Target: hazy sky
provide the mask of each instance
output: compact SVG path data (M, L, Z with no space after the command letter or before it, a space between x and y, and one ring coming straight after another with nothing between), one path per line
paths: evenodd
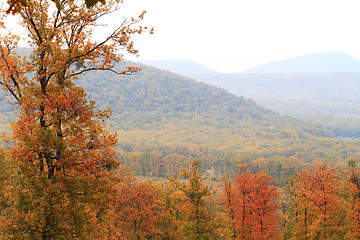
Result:
M126 5L122 14L115 15L109 22L115 24L123 20L123 14L135 16L143 10L147 11L143 24L155 27L155 35L145 35L135 38L135 45L140 51L139 60L160 59L181 59L194 61L221 72L239 72L251 67L270 62L302 55L327 51L338 51L360 58L360 0L216 0L124 0Z
M239 72L253 66L282 59L313 53L328 51L335 51L347 53L360 59L360 0L216 0L127 0L126 6L134 11L144 9L148 11L144 22L148 25L155 27L155 35L151 36L144 35L135 42L140 51L140 59L181 59L194 61L221 72Z

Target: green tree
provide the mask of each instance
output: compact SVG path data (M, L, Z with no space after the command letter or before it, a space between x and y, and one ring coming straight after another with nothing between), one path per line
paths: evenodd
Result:
M223 184L224 190L224 194L223 198L224 208L227 218L224 219L228 220L225 222L228 223L225 227L229 230L228 238L233 239L237 239L237 232L235 227L236 225L236 200L234 187L232 182L233 181L224 179Z
M211 196L214 192L205 184L203 182L202 174L198 173L198 170L200 163L198 160L194 160L191 165L189 171L183 170L182 176L188 180L186 184L183 183L179 180L173 178L169 179L173 187L181 192L185 195L185 200L183 208L185 212L183 213L185 222L184 225L184 231L185 239L194 239L198 240L207 239L214 239L214 229L215 227L212 219L211 218L211 213L209 210L209 206L206 201L206 197Z
M355 156L349 160L348 165L349 165L349 169L347 173L347 189L350 195L349 202L349 210L347 214L348 225L349 223L347 234L351 239L360 239L360 170L356 166L356 161Z
M156 212L157 217L156 228L158 231L156 239L169 240L179 240L184 238L181 227L182 227L181 223L181 219L179 216L179 211L178 206L182 204L182 199L179 195L174 188L169 185L160 184L155 186L157 190L157 194L158 204Z
M9 159L6 155L6 151L0 148L0 215L1 217L1 212L5 210L8 206L9 205L7 197L7 193L9 184L9 180L11 179L11 167Z

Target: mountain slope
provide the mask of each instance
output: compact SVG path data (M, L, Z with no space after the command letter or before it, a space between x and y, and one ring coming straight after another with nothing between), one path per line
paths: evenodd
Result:
M247 114L254 118L260 118L270 115L278 115L270 111L263 109L251 100L247 100L243 97L237 97L219 88L213 87L203 83L199 83L195 81L176 74L156 69L151 67L141 66L143 71L132 76L117 76L112 73L103 73L100 75L95 72L86 75L86 78L81 78L80 82L90 94L91 98L95 99L99 105L109 105L113 108L114 116L119 116L124 119L127 113L134 111L142 113L141 119L143 119L145 114L149 112L155 112L166 115L175 115L183 113L206 114L214 113L216 114L221 113L225 116L227 114L233 114L240 118L242 114ZM103 89L101 92L99 86ZM130 65L133 63L126 63Z
M235 126L243 125L241 128L252 126L261 135L265 127L273 124L279 126L279 133L281 133L281 129L285 125L296 128L297 123L290 119L283 117L272 111L263 108L257 105L253 100L231 94L222 89L198 82L182 76L142 65L143 71L133 76L117 76L111 73L100 73L95 72L87 74L86 77L81 79L79 83L84 86L91 98L97 101L98 105L102 107L111 106L113 111L113 120L117 122L118 128L128 126L142 127L155 122L173 121L174 123L183 119L188 119L195 120L193 125L202 124L208 125L218 128L223 128L230 127L234 128L234 132L238 131ZM311 126L307 126L305 130L298 129L302 134L308 132ZM125 65L119 67L124 69ZM123 63L130 65L133 63Z
M322 53L319 53L302 56L290 59L287 59L265 64L260 66L254 67L244 71L243 73L308 73L341 72L360 72L360 60L346 54L337 52L326 52Z
M286 74L250 74L240 73L238 74L223 74L201 75L192 75L192 77L198 81L221 87L238 96L243 96L250 97L260 104L277 112L284 114L314 114L337 115L360 115L360 97L358 93L360 90L360 73L308 73Z

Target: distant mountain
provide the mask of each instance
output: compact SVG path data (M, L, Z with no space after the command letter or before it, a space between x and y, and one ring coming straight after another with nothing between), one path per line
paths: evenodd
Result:
M347 115L360 116L360 97L358 93L360 92L360 73L313 73L271 74L262 74L246 73L230 74L192 75L192 77L198 81L203 82L220 87L238 96L243 96L251 98L261 105L274 111L284 114L307 114L330 115Z
M349 55L343 53L335 52L325 52L323 53L319 53L302 56L294 58L277 61L272 63L268 63L263 65L251 68L242 73L318 73L341 72L360 72L360 60Z
M139 61L142 63L149 66L155 67L159 69L168 71L182 75L197 74L213 74L218 72L214 70L197 63L191 61L181 60L176 60L172 59L174 60L147 60Z

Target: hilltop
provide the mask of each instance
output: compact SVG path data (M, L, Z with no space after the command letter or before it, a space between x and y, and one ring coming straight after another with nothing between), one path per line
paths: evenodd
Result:
M285 59L250 68L242 72L243 73L269 74L286 73L324 73L347 72L360 72L360 59L355 58L347 54L339 52L323 52L321 53L317 53ZM143 64L186 76L197 74L217 74L218 72L202 65L191 61L170 59L172 60L147 60L139 61Z
M307 73L319 73L342 72L360 72L360 60L344 53L336 52L325 52L321 53L318 53L301 56L289 59L282 60L266 64L251 68L243 72L244 73Z
M197 74L214 74L218 72L214 70L200 64L191 61L181 60L171 59L169 60L147 60L139 61L143 64L150 66L155 67L159 69L168 71L182 75Z

